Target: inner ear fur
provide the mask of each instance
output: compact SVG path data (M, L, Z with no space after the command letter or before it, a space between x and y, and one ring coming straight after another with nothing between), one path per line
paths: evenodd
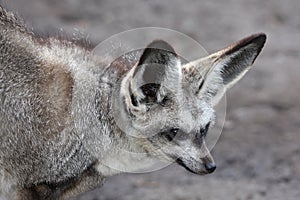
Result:
M184 71L193 71L198 76L197 83L193 83L195 92L198 95L211 98L213 103L216 104L221 98L227 89L231 87L241 79L246 73L250 68L261 51L265 43L266 39L266 35L263 33L258 33L245 38L223 49L204 58L194 61L183 66Z
M164 88L166 87L170 89L177 87L180 80L180 61L173 48L166 42L162 40L155 40L146 47L139 60L134 70L132 77L131 84L131 88L135 98L137 102L143 102L148 103L158 101L164 92Z

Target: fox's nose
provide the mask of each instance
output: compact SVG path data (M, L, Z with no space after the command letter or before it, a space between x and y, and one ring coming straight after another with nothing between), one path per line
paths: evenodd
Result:
M214 172L216 168L216 164L214 163L209 162L204 164L205 168L206 169L208 173L210 173Z

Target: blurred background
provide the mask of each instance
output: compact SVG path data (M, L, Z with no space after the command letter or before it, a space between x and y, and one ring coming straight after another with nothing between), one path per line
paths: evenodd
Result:
M277 199L296 200L300 199L300 91L300 68L299 64L300 52L300 0L230 0L226 1L208 0L139 0L116 1L101 0L2 0L1 4L19 13L30 27L34 27L34 31L48 35L58 34L62 30L70 35L77 32L82 32L88 35L89 40L95 45L114 34L137 27L154 26L173 29L188 35L204 46L209 53L213 52L237 40L256 32L265 32L268 36L265 47L255 63L253 68L242 81L227 93L227 115L224 129L220 139L212 152L218 167L213 174L205 176L197 176L174 164L162 170L145 174L125 174L116 176L107 180L103 187L82 195L75 199L100 200L118 199L125 200L201 200L228 199L232 200L271 199Z

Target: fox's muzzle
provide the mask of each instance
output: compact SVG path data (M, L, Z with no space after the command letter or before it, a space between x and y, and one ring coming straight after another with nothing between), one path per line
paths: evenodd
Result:
M186 170L195 174L202 175L209 174L214 172L216 168L216 163L215 165L214 161L208 161L201 163L198 164L202 166L200 168L200 166L196 169L192 168L195 166L191 167L187 164L180 158L179 157L176 161L179 165L183 166ZM203 158L202 161L206 159L204 158Z

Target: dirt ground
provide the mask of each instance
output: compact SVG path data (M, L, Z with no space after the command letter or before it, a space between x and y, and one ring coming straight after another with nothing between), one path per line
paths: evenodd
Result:
M76 199L101 200L117 199L126 200L159 200L213 200L217 199L240 200L264 199L281 200L296 200L300 199L300 83L300 68L299 64L300 52L300 0L231 0L225 1L207 0L142 0L113 1L105 0L8 0L1 3L16 11L38 32L50 34L56 34L62 30L70 34L79 31L86 33L93 44L100 42L112 35L133 28L149 26L155 26L173 29L186 34L201 43L208 51L212 52L248 35L257 32L265 32L268 36L266 46L256 62L254 67L240 83L227 93L227 116L224 130L213 152L218 168L213 174L206 176L195 176L179 166L173 165L155 172L143 174L126 174L113 177L107 180L103 187L82 195Z

